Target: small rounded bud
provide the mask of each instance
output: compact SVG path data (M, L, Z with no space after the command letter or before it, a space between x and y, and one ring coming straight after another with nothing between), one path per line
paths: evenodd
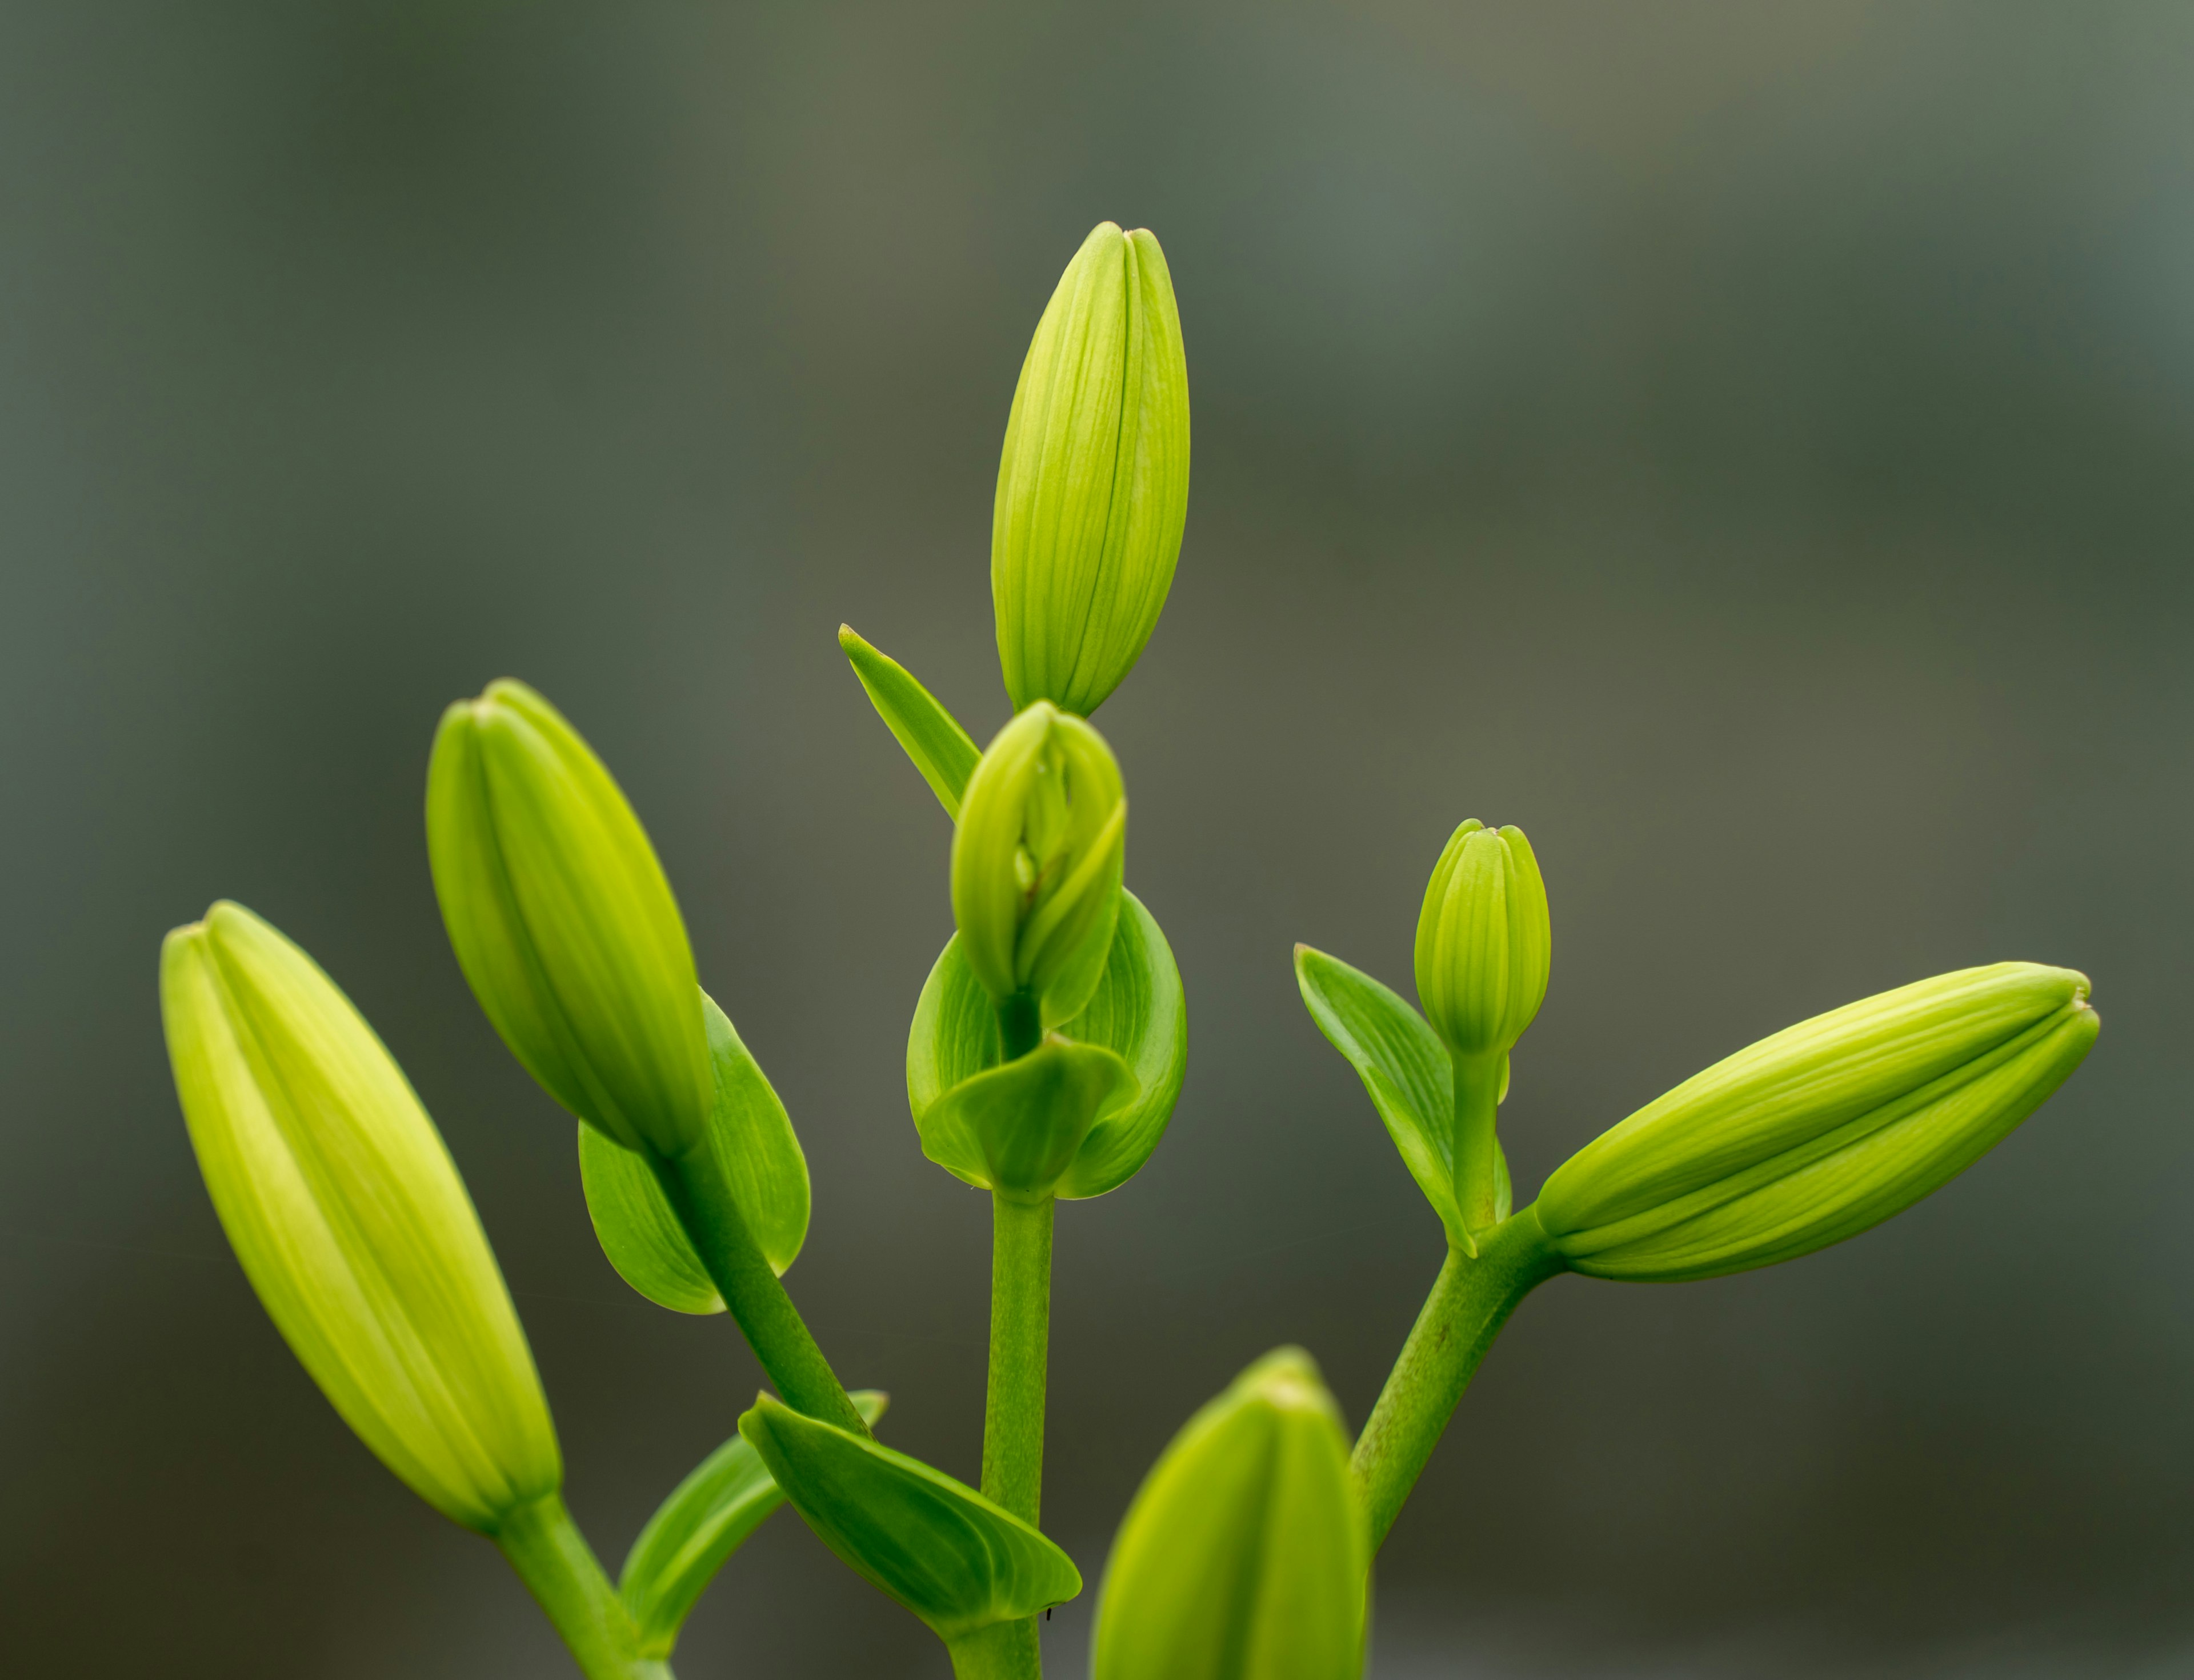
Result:
M606 768L561 715L529 687L505 679L445 714L430 762L427 814L430 866L446 927L460 964L484 1010L520 1063L570 1112L624 1147L675 1157L704 1137L714 1091L700 992L683 919L646 834Z
M1540 1223L1572 1270L1654 1282L1713 1276L1795 1258L1860 1233L1917 1201L1970 1165L2037 1108L2082 1061L2099 1030L2086 976L2071 970L2008 962L1955 972L1867 998L1786 1029L1697 1074L1588 1144L1548 1178L1536 1206Z
M1101 1590L1093 1647L1093 1680L1352 1680L1362 1671L1369 1546L1364 1505L1349 1474L1349 1448L1338 1410L1307 1353L1286 1347L1262 1358L1186 1424L1144 1481L1114 1542Z
M1415 952L1416 984L1426 1016L1457 1056L1476 1057L1508 1051L1531 1025L1546 994L1550 964L1550 924L1545 889L1531 846L1519 827L1490 830L1473 818L1462 823L1448 842L1433 871L1421 911Z
M991 573L998 641L1006 688L1017 711L1041 698L1080 716L1092 712L1133 668L1156 624L1175 572L1185 521L1189 474L1189 400L1180 324L1168 268L1155 236L1106 222L1092 231L1064 274L1038 325L1015 391L1003 448L995 506Z
M1036 1001L1044 1029L1072 1019L1086 1004L1101 981L1118 913L1127 808L1118 765L1101 736L1088 723L1039 700L1002 728L979 762L967 785L951 853L951 898L968 963L984 988L1000 1004L1023 996Z
M161 958L161 1008L174 1074L194 1151L215 1211L251 1284L284 1339L347 1423L397 1476L452 1520L484 1533L561 1486L560 1455L539 1379L503 1280L454 1163L400 1069L350 1002L304 952L245 908L225 901L167 937Z

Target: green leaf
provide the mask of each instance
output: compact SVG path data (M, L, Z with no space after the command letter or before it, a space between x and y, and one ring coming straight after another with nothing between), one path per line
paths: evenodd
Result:
M1455 1200L1453 1065L1446 1048L1420 1015L1389 987L1338 959L1301 944L1295 950L1295 969L1302 997L1315 1023L1357 1072L1410 1174L1442 1222L1451 1244L1473 1254L1476 1251ZM1513 1196L1504 1157L1497 1157L1497 1219L1508 1217ZM1501 1091L1505 1095L1508 1078L1504 1062Z
M938 797L949 816L957 821L962 796L980 755L972 739L951 715L910 674L847 626L841 625L839 642L876 711Z
M1028 1055L964 1079L941 1096L916 1120L925 1154L971 1183L1028 1199L1053 1194L1100 1113L1134 1097L1135 1078L1120 1055L1105 1046L1078 1044L1053 1033Z
M1127 1181L1148 1159L1164 1133L1185 1077L1186 1049L1186 1005L1179 972L1162 931L1140 901L1124 889L1106 970L1087 1007L1059 1029L1062 1037L1117 1051L1137 1081L1135 1096L1098 1118L1055 1190L1062 1199L1083 1199L1105 1194ZM1002 1050L995 1007L959 952L957 935L942 952L923 989L910 1034L907 1070L910 1107L931 1156L970 1183L985 1183L979 1159L949 1159L929 1149L925 1118L941 1096L961 1083L1001 1064Z
M998 1622L1024 1619L1079 1594L1082 1579L1067 1555L1042 1534L965 1485L914 1458L796 1412L766 1394L739 1421L739 1428L810 1528L841 1559L950 1642Z
M1093 1646L1093 1680L1352 1680L1362 1671L1369 1543L1364 1508L1349 1472L1349 1447L1337 1409L1307 1354L1284 1348L1258 1361L1185 1425L1146 1479L1121 1527L1106 1568Z
M713 1072L714 1097L709 1121L710 1136L725 1165L736 1203L765 1257L780 1276L790 1266L803 1244L810 1213L810 1185L803 1153L782 1102L721 1009L704 992L702 1000ZM725 1310L722 1301L646 1161L589 1126L581 1125L578 1139L582 1179L590 1216L605 1253L622 1277L641 1295L672 1310L704 1315Z
M640 1655L660 1660L670 1656L679 1631L702 1591L744 1539L784 1502L784 1496L750 1443L735 1434L701 1463L662 1504L635 1543L621 1572L619 1588L640 1634ZM850 1396L865 1420L873 1425L886 1411L889 1397L878 1390L859 1390Z

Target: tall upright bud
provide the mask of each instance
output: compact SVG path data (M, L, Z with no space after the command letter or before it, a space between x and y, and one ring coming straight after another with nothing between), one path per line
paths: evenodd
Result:
M1117 915L1123 873L1127 806L1119 768L1104 739L1087 722L1039 699L1002 729L978 762L966 789L952 848L951 880L954 913L969 966L1000 1010L1010 1056L1026 1052L1040 1032L1071 1020L1085 1007L1102 978Z
M1364 1505L1349 1474L1348 1446L1338 1411L1307 1354L1285 1347L1257 1361L1184 1427L1151 1471L1124 1519L1108 1560L1096 1620L1091 1669L1095 1680L1352 1680L1362 1672L1369 1546Z
M445 712L434 745L428 776L428 836L433 877L451 943L474 994L511 1050L547 1090L575 1115L624 1146L674 1158L704 1137L713 1089L701 995L683 920L647 836L609 773L578 734L542 696L521 683L503 679Z
M1037 328L1016 388L1006 434L995 505L991 573L998 641L1005 685L1017 711L1041 698L1078 716L1092 713L1134 667L1161 613L1176 565L1185 520L1189 477L1189 399L1180 323L1168 267L1154 234L1106 222L1091 232L1063 275Z
M1496 1105L1506 1085L1507 1056L1533 1021L1546 993L1550 966L1550 922L1544 886L1531 849L1521 829L1511 826L1495 831L1472 818L1461 824L1443 850L1428 884L1416 935L1415 964L1417 988L1427 1016L1448 1048L1454 1065L1456 1194L1464 1219L1473 1231L1495 1223L1498 1171L1495 1131Z
M560 1487L561 1462L545 1398L511 1302L473 1206L442 1141L398 1066L353 1005L303 951L243 906L224 901L166 937L161 959L161 1004L174 1075L195 1153L215 1211L250 1282L286 1341L344 1419L397 1476L452 1520L485 1533Z

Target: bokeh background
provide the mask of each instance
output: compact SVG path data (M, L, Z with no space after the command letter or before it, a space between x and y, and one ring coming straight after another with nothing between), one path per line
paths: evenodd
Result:
M1292 987L1289 945L1307 940L1405 987L1422 881L1462 816L1526 825L1550 880L1558 956L1503 1124L1524 1185L1694 1068L1798 1017L1934 970L2015 956L2088 969L2108 1027L2091 1062L2042 1115L1953 1188L1861 1241L1769 1273L1668 1289L1560 1280L1528 1303L1491 1357L1381 1560L1377 1677L2194 1674L2194 1134L2189 1131L2190 723L2194 723L2194 12L2170 3L1232 3L60 5L0 6L0 842L11 902L0 951L0 1663L9 1672L302 1679L558 1675L566 1660L497 1556L417 1505L342 1429L263 1320L206 1205L167 1078L153 988L160 933L233 895L299 938L348 988L409 1069L466 1171L546 1372L581 1520L612 1568L658 1497L729 1430L760 1374L727 1323L675 1318L626 1292L590 1238L566 1120L504 1054L462 985L432 902L420 827L426 750L440 707L505 672L543 688L605 752L668 860L712 987L787 1097L813 1163L817 1214L791 1286L842 1372L895 1392L892 1440L971 1477L979 1453L987 1210L918 1154L902 1096L904 1027L949 922L946 823L843 667L832 632L849 619L986 734L1002 722L985 571L996 454L1020 354L1059 268L1100 218L1157 228L1177 278L1195 394L1195 490L1174 598L1141 668L1102 713L1135 802L1130 878L1170 933L1191 990L1192 1067L1169 1137L1139 1180L1060 1216L1048 1523L1091 1576L1140 1475L1185 1415L1270 1345L1306 1343L1360 1420L1440 1260L1439 1228ZM733 1561L681 1648L684 1675L944 1677L942 1649L784 1516ZM1054 1671L1081 1672L1091 1592L1051 1625Z

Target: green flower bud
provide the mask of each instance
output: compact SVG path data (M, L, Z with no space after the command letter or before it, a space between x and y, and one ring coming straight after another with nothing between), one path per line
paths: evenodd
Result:
M2083 1059L2099 1030L2085 975L2066 969L2008 962L1950 973L1859 1001L1776 1033L1694 1076L1588 1145L1551 1176L1536 1205L1541 1223L1572 1269L1607 1277L1663 1281L1718 1275L1796 1257L1858 1234L1907 1207L1965 1170L2038 1107Z
M967 785L951 851L951 897L967 960L982 986L999 1004L1032 998L1045 1030L1073 1018L1084 1007L1101 981L1118 913L1127 808L1119 768L1103 738L1088 723L1039 700L1003 728L983 755Z
M1006 688L1017 711L1042 698L1079 716L1092 713L1133 668L1156 624L1174 576L1185 521L1189 477L1189 400L1180 324L1169 271L1155 236L1106 222L1092 231L1062 277L1037 326L1015 391L1003 448L994 514L991 574L998 642Z
M1079 1594L1082 1578L1065 1553L1038 1531L957 1481L905 1454L801 1414L765 1394L739 1421L739 1430L810 1528L840 1558L953 1644L995 1624L1026 1618Z
M537 1081L570 1112L624 1147L675 1157L704 1136L714 1090L695 963L679 910L646 835L607 770L568 722L541 695L507 679L445 712L434 746L428 775L428 831L431 870L451 943L474 992L507 1044Z
M1550 963L1550 924L1545 890L1531 849L1521 830L1513 826L1493 831L1474 819L1464 821L1450 837L1433 871L1421 911L1415 952L1416 984L1425 1014L1444 1041L1459 1056L1479 1056L1508 1051L1530 1026L1545 997Z
M398 1066L353 1005L305 952L243 906L224 901L166 937L161 959L162 1012L177 1090L210 1197L247 1275L281 1334L344 1419L391 1470L430 1504L463 1526L491 1533L513 1511L555 1493L562 1478L558 1442L528 1347L478 1217L442 1141Z
M1350 1680L1362 1672L1369 1549L1364 1510L1349 1475L1349 1446L1335 1406L1307 1354L1286 1347L1262 1358L1192 1419L1167 1448L1136 1495L1112 1547L1099 1602L1093 1656L1093 1680Z

